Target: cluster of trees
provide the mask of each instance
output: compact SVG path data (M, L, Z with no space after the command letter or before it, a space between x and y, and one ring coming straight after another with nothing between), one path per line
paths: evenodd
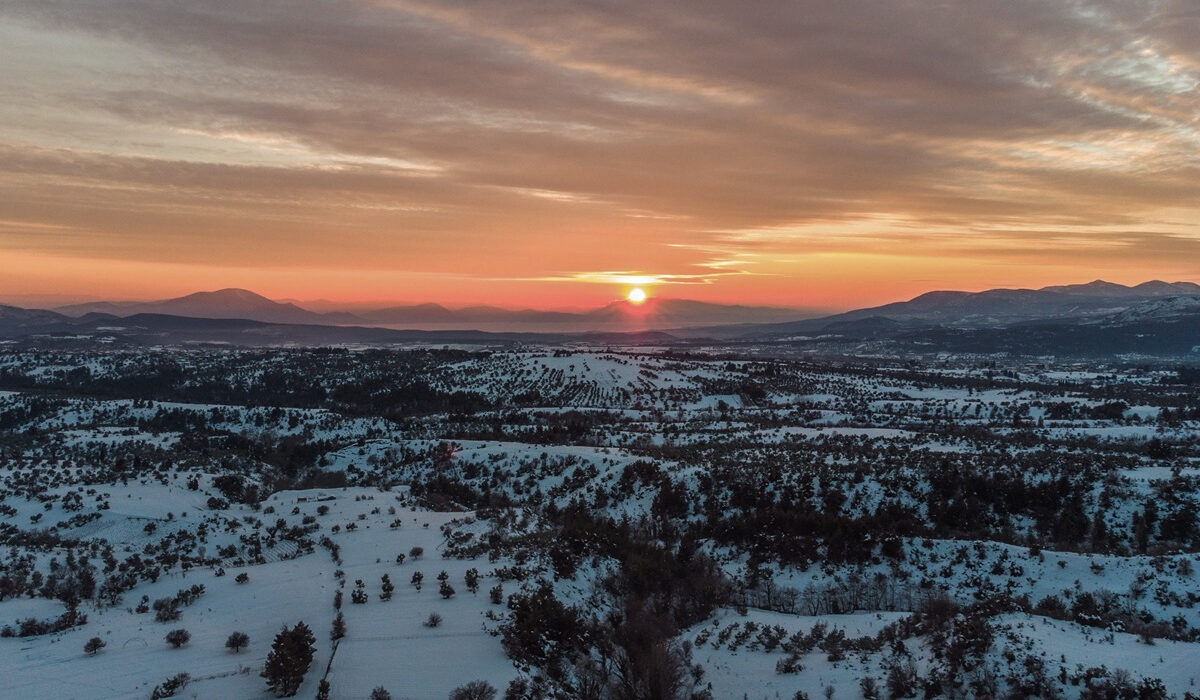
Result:
M353 354L334 349L298 349L217 353L187 353L146 350L135 362L111 363L95 374L75 357L76 369L67 372L27 373L13 367L0 368L0 388L16 390L51 389L102 399L123 398L171 402L329 409L355 415L374 415L400 419L435 413L472 413L492 406L479 394L459 391L443 391L429 382L439 366L472 358L478 354L451 349L395 350L372 350ZM286 361L278 362L280 354L286 355Z
M205 593L205 586L201 584L193 584L190 588L179 590L175 596L156 599L151 606L155 613L155 620L159 622L168 622L178 620L182 615L181 608L191 605Z
M728 600L729 584L710 559L698 551L695 540L670 538L665 543L631 526L576 505L562 510L550 510L557 528L551 555L557 575L572 572L582 556L601 554L621 563L618 570L604 581L604 591L614 599L613 613L596 619L557 599L549 582L542 579L531 592L514 594L508 598L508 616L500 629L505 650L513 660L540 668L548 680L568 689L567 693L613 693L617 697L676 697L703 693L699 685L703 672L691 663L689 651L675 640L679 630L708 617L716 606Z
M27 618L17 621L16 626L6 625L0 629L0 637L27 637L54 633L63 631L86 624L87 620L87 615L81 612L75 607L69 607L61 616L52 619L40 620L36 618Z
M74 606L84 601L93 599L97 593L97 570L86 555L77 557L73 548L67 549L65 559L51 558L46 572L38 568L36 559L28 554L22 554L15 548L10 550L8 557L0 562L0 599L25 595L56 599L68 606Z

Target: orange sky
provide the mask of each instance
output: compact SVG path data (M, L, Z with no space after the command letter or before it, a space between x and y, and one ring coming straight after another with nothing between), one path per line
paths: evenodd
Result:
M872 2L737 2L560 4L509 2L470 7L409 0L261 3L12 0L0 6L0 283L0 301L33 306L89 299L150 299L236 285L276 298L571 307L604 304L639 282L659 296L833 310L887 302L939 288L977 289L1108 280L1134 284L1151 278L1200 281L1200 21L1185 0L1146 4L1101 0L1083 5L1012 0L981 0L953 4Z

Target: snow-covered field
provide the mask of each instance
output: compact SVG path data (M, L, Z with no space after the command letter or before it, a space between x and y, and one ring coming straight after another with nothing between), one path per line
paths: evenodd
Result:
M303 620L314 632L316 652L297 697L315 697L323 679L336 699L366 698L379 686L396 698L441 698L473 679L498 689L542 682L549 697L573 697L597 677L607 698L656 659L680 670L674 697L750 698L863 697L866 682L888 698L897 677L912 671L915 694L936 697L1002 696L1019 687L1075 699L1091 684L1126 683L1148 698L1200 693L1200 393L1163 368L998 365L944 357L939 366L730 358L734 350L709 347L684 356L642 348L373 351L16 351L1 351L0 432L0 587L0 697L146 698L171 675L190 675L180 698L268 698L262 670L276 632ZM550 603L523 619L518 609L544 590L569 611L554 622L574 636L557 642L551 629L536 637L551 659L514 644ZM158 622L153 604L199 585L174 620ZM645 648L630 642L638 615L659 621ZM224 646L233 631L249 635L249 646L235 653ZM176 628L192 635L179 649L164 640ZM340 609L347 631L335 644L330 635ZM73 607L88 619L53 625ZM395 586L391 600L380 599L385 574ZM94 636L106 643L95 655L83 650ZM467 589L468 572L480 575L476 592ZM439 594L441 571L454 594Z

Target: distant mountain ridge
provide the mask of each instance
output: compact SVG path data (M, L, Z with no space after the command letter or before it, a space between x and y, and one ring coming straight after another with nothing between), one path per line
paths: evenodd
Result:
M244 319L271 323L341 325L363 325L434 330L469 330L539 332L635 332L681 326L703 326L742 322L762 323L795 320L816 315L810 312L784 308L719 304L679 299L650 299L640 306L618 301L590 311L572 312L525 309L513 310L483 305L453 309L434 303L428 303L346 311L315 312L290 302L278 302L244 289L231 288L208 292L199 292L173 299L145 302L94 302L57 307L54 312L78 318L92 312L121 317L150 313L197 318Z
M1166 282L1155 280L1132 286L1128 286L1098 280L1085 284L1052 286L1039 289L994 289L977 292L951 291L931 291L908 300L819 318L787 323L761 325L751 335L822 332L844 327L848 324L873 319L876 327L886 320L900 327L941 326L956 328L996 328L1024 322L1058 319L1069 319L1080 322L1107 318L1125 312L1142 303L1176 297L1200 297L1200 285L1189 282ZM1180 311L1191 307L1177 304Z
M318 313L301 308L294 304L276 302L248 290L236 288L228 288L214 291L203 291L176 298L149 302L92 302L59 307L53 310L68 316L79 317L89 313L101 313L119 317L126 317L144 313L180 316L196 318L245 319L273 323L346 324L364 321L344 312Z
M156 303L75 305L66 309L78 315L0 305L1 342L56 346L94 343L137 346L211 344L247 346L386 345L400 343L543 343L686 344L722 342L789 345L827 354L964 352L1107 357L1122 354L1193 360L1200 357L1200 284L1153 281L1130 287L1099 281L1086 284L1029 289L996 289L979 292L934 291L906 301L817 318L758 324L752 319L803 313L794 310L709 304L687 300L653 299L640 306L620 301L586 312L510 310L484 306L453 310L434 304L393 307L355 314L313 312L290 303L279 303L243 290L219 290ZM409 319L398 323L423 322L435 327L381 327L380 319ZM241 314L274 315L289 322L239 318ZM173 314L133 311L147 306L186 312ZM119 315L99 310L116 308Z
M246 319L196 317L150 313L139 313L124 317L95 312L73 317L53 312L0 305L0 343L25 343L38 347L85 347L176 346L212 345L248 347L277 346L381 346L418 343L485 345L524 343L550 343L582 342L627 344L672 342L676 339L664 333L652 331L623 333L603 332L572 334L493 332L474 330L446 330L396 329L377 327L273 323Z
M1148 281L1134 286L1128 286L1107 282L1100 279L1086 284L1051 286L1043 287L1040 291L1093 296L1123 297L1128 296L1165 296L1181 294L1192 295L1200 294L1200 285L1189 282L1177 282L1169 283L1157 280Z

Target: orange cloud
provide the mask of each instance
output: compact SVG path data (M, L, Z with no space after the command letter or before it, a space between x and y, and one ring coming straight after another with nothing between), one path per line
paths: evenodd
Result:
M1149 5L1104 0L1087 4L986 0L958 5L763 1L751 12L730 0L702 0L683 7L641 2L552 5L519 1L460 8L416 1L266 3L11 0L0 6L0 227L0 295L153 296L233 285L291 298L444 300L550 306L606 301L633 277L709 300L839 306L894 299L933 287L1065 282L1099 277L1200 279L1200 132L1193 101L1200 78L1199 20L1176 0Z

